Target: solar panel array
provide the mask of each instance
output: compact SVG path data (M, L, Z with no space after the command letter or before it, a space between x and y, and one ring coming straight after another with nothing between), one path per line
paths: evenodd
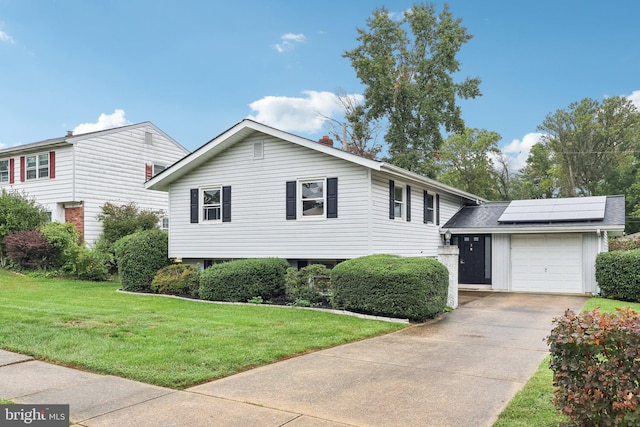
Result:
M605 214L606 196L598 196L596 197L543 199L529 200L522 200L512 201L502 214L498 220L499 222L516 223L541 222L556 222L579 221L602 220Z

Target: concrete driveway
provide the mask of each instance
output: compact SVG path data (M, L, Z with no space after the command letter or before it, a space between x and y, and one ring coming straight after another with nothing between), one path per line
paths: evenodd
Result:
M157 425L276 426L304 427L319 426L491 426L502 409L534 372L548 352L544 339L550 332L552 318L563 314L565 309L581 310L587 297L501 293L461 293L461 307L438 319L391 334L297 357L178 392L111 377L98 376L51 389L15 397L16 402L41 402L45 395L71 404L71 419L85 426L105 426L122 425L153 426ZM0 368L0 377L10 373L7 367L42 363L34 361ZM92 383L99 389L92 391L103 400L95 404L91 403ZM113 390L115 402L107 402L108 390ZM0 396L10 398L3 389L0 383Z

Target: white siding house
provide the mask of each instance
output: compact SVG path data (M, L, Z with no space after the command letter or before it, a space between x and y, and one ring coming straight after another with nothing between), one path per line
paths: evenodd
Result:
M111 202L118 205L134 202L141 208L168 212L168 198L165 192L144 189L144 182L186 155L188 151L150 122L135 124L101 131L77 135L70 134L66 136L23 145L0 149L0 188L23 191L42 205L50 214L52 221L73 223L89 245L93 244L103 230L101 224L96 218L105 202Z
M296 136L247 119L224 132L146 183L148 189L168 192L171 223L169 230L169 256L203 266L221 260L260 257L282 257L299 266L311 262L323 262L330 265L337 261L377 253L389 253L407 256L435 257L441 241L439 224L447 221L462 205L481 201L478 197L383 162L367 159L332 147L330 140L323 138L320 143Z

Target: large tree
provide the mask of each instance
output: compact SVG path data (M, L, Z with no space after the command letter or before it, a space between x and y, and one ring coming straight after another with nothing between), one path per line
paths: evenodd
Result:
M385 119L388 127L385 137L391 162L403 168L430 176L435 176L434 159L443 141L442 131L463 133L464 127L460 108L455 101L460 98L466 99L480 96L479 86L480 80L476 78L468 78L460 82L454 81L453 75L460 71L460 63L456 57L461 47L472 37L461 24L461 20L454 18L446 4L441 12L437 13L434 4L417 4L404 13L402 20L393 20L386 8L376 9L368 20L366 29L357 28L359 46L343 54L349 59L358 77L365 86L362 114L369 120Z
M622 96L606 97L603 102L588 98L570 104L566 110L559 110L547 116L538 129L545 133L543 144L550 156L553 164L558 193L563 196L584 196L597 195L599 191L616 172L621 165L627 164L640 145L640 115L632 102Z
M448 137L443 144L440 151L441 157L439 162L441 173L438 179L445 183L487 199L497 199L502 198L499 181L500 176L492 160L499 156L498 141L502 138L498 133L485 130L473 129L465 129L462 134L453 134Z

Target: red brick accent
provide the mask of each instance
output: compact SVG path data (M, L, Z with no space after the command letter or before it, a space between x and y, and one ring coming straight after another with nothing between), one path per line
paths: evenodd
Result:
M81 202L81 206L77 207L73 207L65 208L65 222L73 224L80 236L80 242L84 242L84 202Z

